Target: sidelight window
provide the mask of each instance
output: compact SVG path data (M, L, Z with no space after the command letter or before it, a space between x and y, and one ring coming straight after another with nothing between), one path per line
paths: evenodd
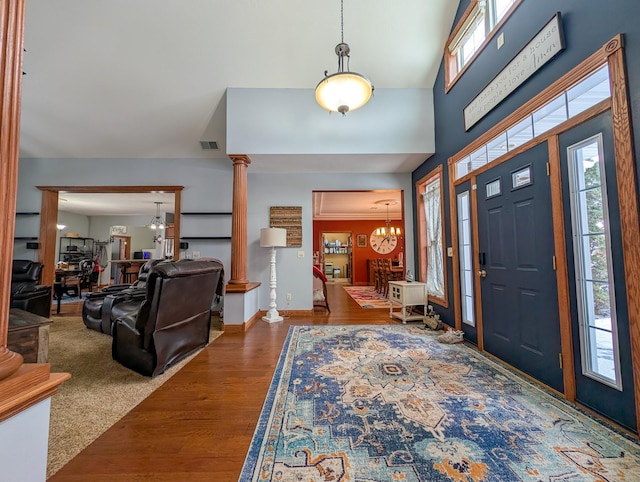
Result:
M471 235L470 202L469 191L465 191L457 195L458 243L458 249L460 262L459 267L461 295L461 304L462 322L475 327L474 309L473 274Z
M581 358L583 374L621 390L618 344L610 237L603 151L601 135L597 135L568 148L568 156L571 209L573 229L573 241L575 253L575 274L576 280Z

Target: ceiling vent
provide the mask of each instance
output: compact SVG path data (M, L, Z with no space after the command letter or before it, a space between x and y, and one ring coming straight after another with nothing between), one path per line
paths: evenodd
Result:
M202 150L219 150L218 143L215 141L200 141L201 146Z

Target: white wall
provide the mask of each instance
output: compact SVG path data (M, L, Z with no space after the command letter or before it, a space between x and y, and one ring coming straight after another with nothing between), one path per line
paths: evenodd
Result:
M303 228L302 247L278 248L276 259L277 283L277 309L306 310L312 309L313 277L312 273L313 255L312 191L353 190L365 190L378 189L382 190L403 189L405 197L405 219L413 219L413 212L411 200L411 181L410 174L303 174L251 174L249 168L248 185L248 276L251 281L258 281L262 283L260 298L260 309L267 310L269 302L269 249L260 248L259 243L260 228L269 226L269 206L302 206ZM407 246L405 261L407 268L415 272L413 250L409 248L413 242L413 223L407 223L405 234ZM292 299L287 306L286 293L292 293ZM298 258L298 251L304 251L304 258Z
M0 466L2 470L3 481L27 482L46 481L47 456L48 446L50 411L50 398L46 398L35 405L0 423Z
M278 308L296 310L312 310L312 190L384 190L403 189L405 197L405 219L413 219L411 196L412 189L410 174L252 174L249 164L248 175L248 279L261 283L259 298L259 309L267 310L269 302L269 251L259 246L259 229L269 225L269 206L301 206L303 215L303 246L299 248L280 248L277 255L278 291ZM19 165L18 211L39 211L41 199L37 185L183 185L182 211L231 211L233 178L231 161L209 160L168 160L162 159L114 160L90 159L84 160L36 159L22 159ZM214 240L210 241L189 241L189 252L198 249L202 257L218 257L225 266L227 281L230 275L230 240ZM406 223L406 267L414 271L412 223ZM286 306L285 293L292 293L292 301ZM304 251L304 258L298 258L298 251ZM202 230L209 230L210 226L202 226Z
M435 153L433 89L376 89L374 94L375 99L360 109L349 113L345 119L341 119L339 114L331 115L312 101L314 94L312 89L301 89L227 88L227 152L257 154L294 154L354 154L371 153L382 154Z

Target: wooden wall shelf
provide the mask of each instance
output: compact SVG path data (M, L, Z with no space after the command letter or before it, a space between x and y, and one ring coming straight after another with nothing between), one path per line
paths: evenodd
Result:
M181 240L231 240L231 236L187 236L185 237L181 237Z
M232 215L232 213L230 212L182 212L181 215L189 216L194 215L210 216L221 215Z

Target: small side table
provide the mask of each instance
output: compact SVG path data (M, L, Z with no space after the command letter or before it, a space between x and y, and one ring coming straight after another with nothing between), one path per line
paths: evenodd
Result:
M396 318L400 320L404 323L408 321L421 321L424 323L425 319L424 315L411 315L412 307L422 305L424 309L422 313L426 312L427 298L427 285L423 282L412 282L401 280L403 281L388 281L389 287L390 313L390 318ZM398 304L401 308L399 312L394 312L394 307L398 307Z
M20 309L12 308L9 312L9 322L7 347L11 350L22 355L25 363L48 363L49 334L49 326L53 320Z

